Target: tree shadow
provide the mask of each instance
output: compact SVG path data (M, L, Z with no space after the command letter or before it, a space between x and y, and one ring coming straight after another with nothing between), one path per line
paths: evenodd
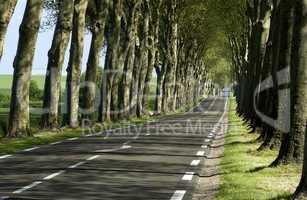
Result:
M290 194L282 194L284 195L279 195L276 197L274 197L267 200L291 200L292 199L292 195Z
M264 169L268 168L270 167L266 165L264 166L260 166L253 169L247 171L247 172L252 173L258 172Z

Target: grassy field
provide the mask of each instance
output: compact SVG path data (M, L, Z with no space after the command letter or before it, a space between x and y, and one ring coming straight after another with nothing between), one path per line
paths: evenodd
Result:
M235 114L235 103L233 99L230 106L229 119L230 124L228 133L225 137L225 150L221 165L222 180L219 192L216 198L218 200L266 200L277 200L288 199L295 190L299 182L301 167L292 165L273 168L268 167L276 157L277 153L276 151L270 151L258 152L257 149L261 143L256 141L258 134L249 134L247 126L243 124L242 120Z

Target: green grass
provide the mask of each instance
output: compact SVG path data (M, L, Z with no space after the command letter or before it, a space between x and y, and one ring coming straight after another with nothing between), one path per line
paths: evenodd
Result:
M13 76L11 75L0 75L0 91L1 93L5 92L10 94L10 91L12 83ZM32 80L33 80L37 83L39 88L42 89L43 89L45 80L45 75L32 75ZM62 80L62 88L64 88L66 79L66 77L63 77Z
M216 198L218 200L267 200L288 199L295 190L299 182L300 176L300 166L291 165L273 168L268 167L277 156L277 151L268 151L258 152L257 149L261 143L255 140L259 136L256 134L249 134L247 126L243 124L242 120L235 114L235 102L232 98L230 105L229 120L230 123L228 133L225 137L225 151L221 163L221 183L219 192Z

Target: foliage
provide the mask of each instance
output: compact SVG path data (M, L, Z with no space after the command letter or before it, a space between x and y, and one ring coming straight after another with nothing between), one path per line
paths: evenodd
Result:
M43 90L39 88L38 83L32 80L31 79L30 86L30 91L29 96L30 94L30 100L33 101L38 100L42 100L43 96Z

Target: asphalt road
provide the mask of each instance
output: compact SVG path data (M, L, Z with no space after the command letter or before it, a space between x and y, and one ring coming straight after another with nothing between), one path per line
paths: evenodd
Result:
M10 156L0 156L0 199L74 200L78 199L93 200L175 200L184 200L191 199L203 162L208 152L208 147L221 125L221 119L225 116L226 98L210 98L202 102L198 107L185 114L164 117L158 121L145 123L145 125L113 130L89 136L67 140L49 145L40 146L20 152Z

